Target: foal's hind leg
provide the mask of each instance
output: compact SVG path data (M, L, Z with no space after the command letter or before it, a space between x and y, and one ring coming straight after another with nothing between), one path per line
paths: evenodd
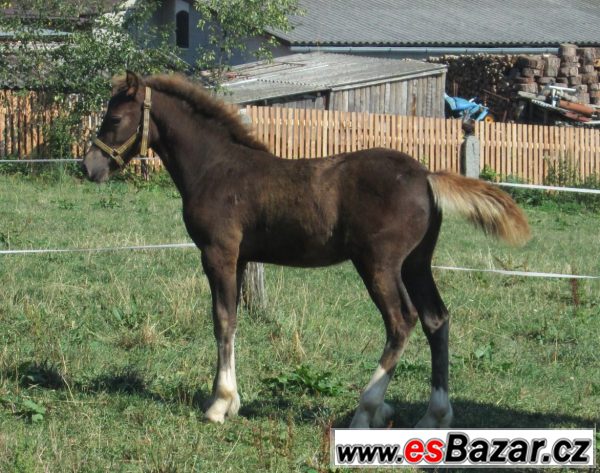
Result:
M238 264L236 258L221 249L207 248L202 252L202 263L210 285L212 297L214 332L217 343L218 355L217 370L213 385L212 396L208 403L205 413L206 418L211 421L222 423L226 415L233 416L237 414L240 404L236 381L234 344L237 321L236 312L243 269L243 265Z
M447 310L439 294L431 273L430 261L420 261L418 266L411 266L411 257L403 269L403 278L405 279L410 296L417 309L422 326L430 346L432 370L431 381L431 393L427 412L423 418L418 422L417 427L430 428L441 428L450 426L453 416L453 412L448 395L448 345L449 323Z
M393 414L392 408L384 402L385 394L401 354L418 317L415 309L402 282L398 276L394 266L387 265L379 267L371 265L367 267L356 265L359 272L374 302L382 314L385 325L387 337L385 347L377 368L370 381L362 392L358 408L352 420L351 428L384 427L387 419Z

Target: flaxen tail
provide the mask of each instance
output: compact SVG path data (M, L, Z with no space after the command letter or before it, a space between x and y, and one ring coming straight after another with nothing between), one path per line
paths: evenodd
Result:
M530 230L526 217L510 196L492 184L480 180L468 178L455 174L443 171L429 174L428 179L437 207L444 211L461 215L486 233L501 239L513 245L522 245L530 238Z

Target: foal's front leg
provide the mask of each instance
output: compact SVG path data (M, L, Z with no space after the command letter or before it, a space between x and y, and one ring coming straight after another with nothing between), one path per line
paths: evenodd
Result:
M206 418L213 422L223 423L226 415L231 417L236 415L240 406L240 401L237 389L235 366L234 341L237 322L236 317L237 300L238 296L237 255L233 256L222 249L210 249L203 250L202 261L204 269L209 281L212 296L214 332L217 344L218 356L217 370L213 385L212 395L205 412Z

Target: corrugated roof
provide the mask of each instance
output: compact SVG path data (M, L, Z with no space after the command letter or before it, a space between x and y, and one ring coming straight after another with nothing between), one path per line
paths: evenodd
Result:
M305 54L298 54L280 57L271 62L261 61L242 65L232 68L236 78L224 84L225 93L224 98L229 101L237 103L245 103L285 96L302 94L355 86L379 81L396 80L411 76L437 73L444 70L446 66L411 60L374 58L363 56L314 52Z
M374 0L299 0L306 15L292 18L293 30L287 33L271 32L292 45L341 45L436 46L553 46L566 42L589 45L600 45L600 0Z

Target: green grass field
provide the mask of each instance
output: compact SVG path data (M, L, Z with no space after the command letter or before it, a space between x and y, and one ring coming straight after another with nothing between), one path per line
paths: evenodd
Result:
M241 416L221 426L203 423L200 409L211 388L216 354L210 315L210 297L197 249L37 255L0 255L0 472L42 472L329 471L327 428L348 425L361 389L375 368L384 342L383 324L351 264L316 270L267 267L268 309L256 314L241 310L237 340L238 383L242 400ZM451 315L451 387L456 427L512 427L535 428L597 427L600 417L600 281L549 280L436 270L436 278ZM101 247L189 241L180 217L180 199L169 185L116 182L100 186L66 176L50 178L0 174L0 249ZM433 264L442 265L600 275L600 216L577 206L526 207L534 236L526 248L514 249L488 239L463 222L446 218ZM415 330L388 392L388 399L396 408L394 427L411 427L425 412L429 390L429 352L422 332Z

